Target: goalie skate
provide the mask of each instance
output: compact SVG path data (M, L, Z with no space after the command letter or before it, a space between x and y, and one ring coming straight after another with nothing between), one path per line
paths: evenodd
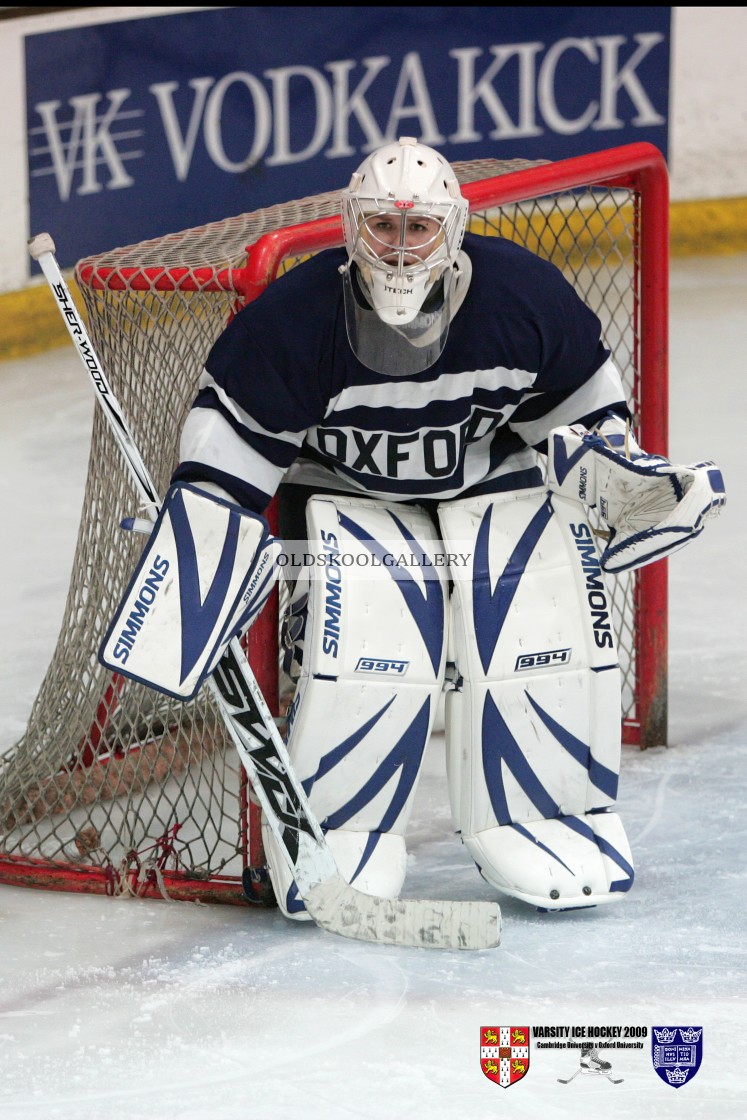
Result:
M601 1058L596 1047L582 1047L579 1069L568 1079L556 1079L563 1084L568 1084L580 1074L596 1074L607 1078L612 1084L621 1084L624 1079L616 1079L611 1076L612 1067L611 1063Z
M583 1048L581 1053L580 1064L582 1071L608 1074L611 1070L611 1063L600 1058L596 1046L589 1048Z

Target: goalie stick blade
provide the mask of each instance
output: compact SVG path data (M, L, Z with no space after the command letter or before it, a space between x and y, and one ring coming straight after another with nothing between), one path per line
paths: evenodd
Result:
M501 921L500 909L497 903L469 901L434 901L414 899L389 899L367 895L353 888L338 873L306 891L304 898L306 907L315 922L324 929L351 938L379 943L425 948L480 950L497 947L500 943Z

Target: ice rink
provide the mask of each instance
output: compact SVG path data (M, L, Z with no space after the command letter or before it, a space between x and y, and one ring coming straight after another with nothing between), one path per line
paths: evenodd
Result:
M714 458L724 471L729 504L700 540L670 560L670 747L643 752L625 747L619 805L636 860L637 878L632 893L614 907L542 915L513 900L504 900L502 947L473 955L355 944L270 911L183 903L121 901L0 887L0 1116L4 1120L484 1120L533 1117L738 1120L747 1115L747 1080L743 1034L747 1017L746 797L747 741L747 602L745 586L747 443L747 260L744 256L672 262L670 458L681 463ZM19 738L56 641L78 524L94 399L73 347L0 366L0 492L3 498L0 573L0 749ZM621 1084L586 1075L559 1085L578 1068L577 1051L532 1047L529 1073L509 1090L490 1082L480 1070L479 1027L518 1024L652 1027L661 1024L703 1027L703 1063L694 1080L678 1089L666 1085L653 1070L650 1047L601 1051ZM432 742L411 830L408 896L492 898L450 829L441 737Z

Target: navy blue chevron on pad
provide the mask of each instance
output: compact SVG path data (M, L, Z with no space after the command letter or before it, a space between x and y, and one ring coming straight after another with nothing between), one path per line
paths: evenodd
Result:
M526 825L515 823L510 826L521 836L529 841L533 846L538 847L558 863L570 874L574 876L576 873L554 852L548 846L537 839L529 830Z
M537 702L526 689L525 695L542 722L551 732L559 744L582 766L587 770L591 781L598 789L613 800L617 798L619 775L596 760L591 753L591 747L576 737L548 714Z
M554 435L553 440L554 445L553 454L554 469L558 483L562 484L569 473L582 457L591 451L590 443L582 443L569 457L566 453L563 435Z
M596 845L601 853L621 868L625 875L625 879L614 881L609 885L610 892L625 893L631 888L634 880L634 869L621 853L606 840L595 832L584 820L577 817L562 817L562 823L570 829Z
M382 834L381 832L371 832L368 837L365 847L360 860L350 880L350 884L354 883L357 877L365 867L372 854L377 846Z
M222 553L210 587L203 602L201 597L197 554L182 491L173 490L167 509L172 522L178 559L182 637L181 680L186 678L205 649L225 602L234 568L239 534L240 514L230 509Z
M476 538L473 578L473 620L477 645L483 671L487 674L495 647L527 565L546 527L554 515L549 496L533 517L520 537L499 578L495 590L491 590L491 576L489 562L489 541L492 506L486 510Z
M304 903L299 897L297 885L294 880L291 884L286 895L286 908L289 914L305 912L306 908Z
M506 797L503 774L504 763L518 784L544 818L554 818L560 814L560 807L545 788L529 764L489 692L485 696L482 721L482 763L492 808L499 824L512 824L512 816Z
M359 791L337 810L326 817L321 823L324 829L342 828L348 820L373 800L399 771L399 776L394 794L377 828L377 832L388 832L395 824L413 788L419 770L427 740L430 721L430 698L426 699L402 735ZM322 760L319 769L327 771L334 764L331 760L339 761L350 749L351 737ZM377 720L383 714L383 710L378 715Z
M304 790L308 797L316 781L328 773L354 749L358 746L384 715L395 701L396 697L392 696L383 707L358 728L355 732L321 757L316 772L302 782Z
M342 513L338 514L340 526L366 547L372 555L377 558L395 581L421 634L435 673L439 670L443 643L444 623L444 596L440 581L434 573L426 570L433 567L425 546L420 544L396 515L390 512L392 519L411 548L414 557L421 556L423 561L418 566L423 573L423 589L406 568L397 566L395 558L390 551L347 515Z

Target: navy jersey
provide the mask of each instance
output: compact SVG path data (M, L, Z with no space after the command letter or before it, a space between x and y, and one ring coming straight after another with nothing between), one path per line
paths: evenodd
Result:
M182 434L181 461L174 479L215 481L246 507L262 512L283 479L329 486L392 500L446 499L540 484L538 456L552 427L577 422L589 424L611 410L628 416L621 379L602 340L600 322L556 267L508 240L467 234L462 245L472 264L472 280L438 361L421 374L394 378L371 371L356 358L347 339L340 267L347 260L344 249L325 251L288 272L237 315L210 351L198 393Z

